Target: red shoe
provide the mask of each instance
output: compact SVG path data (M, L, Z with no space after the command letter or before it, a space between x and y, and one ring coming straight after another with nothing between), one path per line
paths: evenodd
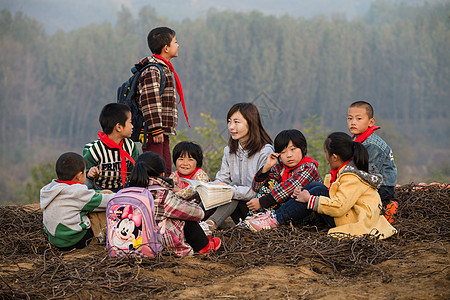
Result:
M392 224L394 220L393 217L397 212L398 204L396 201L391 201L386 207L385 213L385 217L388 221L391 225Z
M216 251L220 248L221 244L221 242L220 238L216 237L209 239L209 243L202 249L199 251L198 252L198 253L209 254L212 250Z

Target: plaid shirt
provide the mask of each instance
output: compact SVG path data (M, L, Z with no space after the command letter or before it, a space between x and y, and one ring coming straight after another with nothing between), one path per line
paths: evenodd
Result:
M283 164L279 163L272 167L270 171L266 173L262 173L262 168L257 172L253 180L252 187L255 192L259 192L266 182L272 179L279 183L272 189L270 194L261 197L259 201L262 208L268 208L276 204L280 204L292 198L295 188L302 187L312 182L317 181L322 182L318 169L318 165L314 163L310 162L302 164L296 169L291 172L289 177L285 182L281 182L283 174L285 170Z
M154 63L158 63L162 65L166 76L165 88L162 94L160 96L160 73L158 68L154 66L151 66L143 71L138 81L138 102L139 108L145 119L150 134L154 136L163 133L169 135L173 135L176 133L175 129L177 125L177 107L174 80L171 72L165 63L162 61L153 57L146 57L140 60L139 64L144 66L151 62Z
M167 248L176 255L181 256L193 254L193 250L191 246L185 242L184 231L185 220L196 221L201 221L204 217L204 212L201 207L193 202L189 202L178 196L172 192L173 184L172 180L167 181L160 177L150 177L149 185L159 185L165 189L151 190L155 202L155 220L157 224L162 226L162 239L163 247Z

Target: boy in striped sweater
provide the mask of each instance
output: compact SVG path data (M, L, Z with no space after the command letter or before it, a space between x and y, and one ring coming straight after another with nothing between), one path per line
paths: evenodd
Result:
M139 152L134 142L128 138L132 135L133 126L131 122L131 112L129 107L125 104L111 103L104 106L99 117L99 121L103 130L98 132L99 139L89 143L83 148L83 156L87 162L87 172L86 185L97 190L107 189L116 192L124 187L127 177L134 165L134 161L138 157Z

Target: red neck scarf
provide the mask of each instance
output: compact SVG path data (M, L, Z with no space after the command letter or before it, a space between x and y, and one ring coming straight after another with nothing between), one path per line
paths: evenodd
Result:
M99 130L98 135L100 139L104 144L110 148L114 149L118 149L120 153L121 163L121 175L123 186L125 186L126 176L127 178L127 173L126 158L128 158L134 166L135 162L134 159L122 148L123 142L123 140L118 144L111 140L104 132L100 131Z
M351 159L343 163L338 169L333 169L335 170L331 169L330 171L331 177L330 182L330 186L331 188L331 184L335 182L337 178L337 175L342 168L349 163L352 159L351 157Z
M69 185L78 184L82 184L81 182L75 181L65 181L57 179L56 181L60 183L64 183Z
M177 175L180 177L188 179L192 179L195 176L196 172L201 168L196 168L191 174L187 175L183 175L178 171L176 171ZM186 182L179 180L178 186L181 188L184 188L188 186L189 184Z
M306 156L302 158L302 159L296 166L292 167L287 167L287 166L283 164L284 170L282 177L282 182L284 182L289 178L292 176L289 176L293 170L297 169L300 165L307 163L312 162L316 164L316 166L318 166L318 162L313 159L307 156Z
M381 128L378 126L371 126L373 127L369 127L367 130L354 140L355 142L359 142L361 143L365 141L372 133ZM354 135L353 134L352 139L356 136Z
M176 83L176 90L180 97L180 101L182 104L187 123L190 129L190 126L187 113L187 111L185 105L184 97L181 82L177 74L174 69L173 65L171 63L161 56L156 54L153 55L153 56L158 59L162 60L169 68L169 69L174 75Z

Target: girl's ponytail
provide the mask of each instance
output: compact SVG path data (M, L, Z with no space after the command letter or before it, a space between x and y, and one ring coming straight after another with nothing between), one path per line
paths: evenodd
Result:
M165 169L165 163L163 159L157 154L153 152L149 151L142 154L136 159L135 165L131 173L127 187L149 187L149 177L151 176L155 177L160 176L164 173Z
M126 185L129 187L146 187L149 185L149 181L148 168L145 162L143 161L136 161L135 165L131 173L128 184Z
M354 163L358 169L368 172L368 164L369 156L366 148L362 144L358 142L354 142L351 137L347 134L343 132L334 132L329 135L325 141L324 144L326 150L329 155L335 154L340 157L343 161L347 161L353 158Z
M359 142L353 142L353 160L355 164L358 169L363 171L368 172L368 167L369 157L368 152L364 145L363 145Z

